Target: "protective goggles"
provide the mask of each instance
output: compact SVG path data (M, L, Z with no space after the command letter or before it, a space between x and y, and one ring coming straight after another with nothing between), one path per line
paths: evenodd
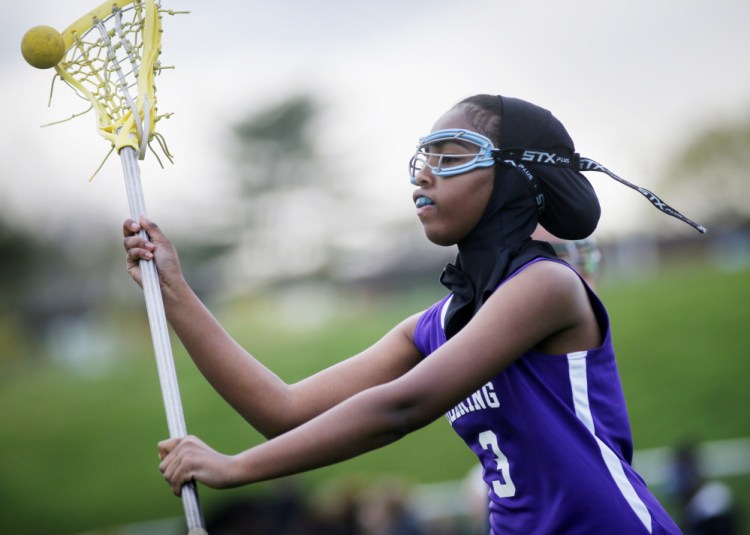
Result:
M432 174L441 177L449 177L465 173L475 169L494 165L495 161L493 154L495 149L490 139L478 133L463 129L444 129L432 133L420 139L415 153L412 157L409 164L411 184L416 185L416 174L426 167L430 168ZM443 151L443 147L454 143L467 147L470 152L448 153Z

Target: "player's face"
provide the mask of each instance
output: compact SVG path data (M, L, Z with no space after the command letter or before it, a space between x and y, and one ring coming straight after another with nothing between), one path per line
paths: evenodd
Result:
M413 196L417 210L417 214L430 241L439 245L452 245L458 243L478 224L490 197L493 187L494 167L480 167L464 173L442 178L435 175L428 164L415 173L416 189ZM464 129L476 132L476 129L465 116L461 108L447 111L434 125L432 132L447 129ZM460 159L463 154L469 156L477 153L477 146L457 140L446 140L429 149L431 153L449 154L453 158Z

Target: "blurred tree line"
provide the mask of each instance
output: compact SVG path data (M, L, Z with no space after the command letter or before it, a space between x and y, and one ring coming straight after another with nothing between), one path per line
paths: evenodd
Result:
M734 122L716 124L694 135L667 166L663 181L681 197L679 206L684 206L700 221L705 221L709 228L742 227L747 226L750 221L750 122L750 115Z
M232 127L235 141L233 159L236 163L236 179L238 184L237 215L234 219L238 239L232 260L237 266L233 284L246 287L243 274L251 273L254 279L265 281L326 273L331 257L331 240L337 221L325 215L335 212L335 206L345 202L342 192L335 187L336 168L320 156L315 133L321 111L320 106L310 94L292 95L275 105L248 116Z
M234 149L231 156L235 163L236 213L231 218L236 242L203 241L180 245L180 254L184 270L200 295L209 300L220 291L230 272L222 266L233 264L231 285L241 290L252 289L250 280L270 282L306 277L331 278L342 263L342 249L335 244L341 222L330 216L341 205L351 200L332 158L322 158L316 129L324 110L312 95L301 93L281 99L278 103L249 114L232 126ZM14 227L0 216L0 365L35 352L55 317L82 315L109 299L119 286L131 282L122 276L122 257L112 258L110 243L105 258L85 264L62 244L66 242L42 238L29 229ZM734 123L718 124L696 134L668 164L663 178L671 203L713 230L728 226L746 228L750 219L750 179L750 115ZM399 271L418 268L424 251L410 250L400 260ZM118 284L112 284L112 274L117 273Z

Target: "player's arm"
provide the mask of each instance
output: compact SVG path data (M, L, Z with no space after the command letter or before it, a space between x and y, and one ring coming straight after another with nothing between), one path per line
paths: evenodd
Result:
M585 291L577 276L568 268L552 262L542 262L529 267L498 290L466 327L440 348L403 375L389 382L362 391L296 428L265 443L233 456L220 455L194 438L168 440L161 444L163 460L161 467L176 493L182 483L193 478L213 486L234 486L288 475L338 462L390 443L431 422L474 392L530 348L544 344L563 352L586 349L599 344L595 321Z
M136 281L140 282L139 259L156 259L167 319L200 371L219 394L255 428L268 437L277 435L294 427L321 413L355 393L381 383L387 382L404 373L418 362L421 358L413 343L412 336L417 316L405 320L367 350L349 359L296 384L289 385L251 355L230 336L190 288L182 275L176 251L158 227L144 218L142 222L150 237L151 241L145 241L136 235L140 227L127 220L124 227L125 247L128 252L128 270Z
M170 304L165 306L170 323L198 368L218 393L249 423L266 437L272 437L296 427L362 390L390 381L408 371L421 358L411 339L417 317L407 319L366 350L295 384L287 384L242 347L229 335L186 285L169 299Z

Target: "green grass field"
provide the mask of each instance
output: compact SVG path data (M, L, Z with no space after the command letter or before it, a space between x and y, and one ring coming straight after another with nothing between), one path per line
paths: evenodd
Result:
M0 509L6 534L69 534L182 515L181 504L170 494L157 469L156 442L166 436L166 423L145 320L127 323L111 318L123 332L120 355L109 372L94 376L82 375L48 358L33 364L6 366L0 377ZM723 274L707 266L669 270L653 281L605 282L600 291L613 320L613 331L637 449L673 445L684 439L715 440L750 436L750 358L750 327L750 270ZM414 290L388 300L361 298L314 330L281 322L273 301L235 302L218 312L232 334L285 380L294 381L357 351L379 337L399 319L429 304L437 294ZM443 419L396 444L347 463L308 474L298 480L312 492L341 477L368 481L393 473L414 484L463 478L474 460ZM205 383L179 347L175 344L179 381L189 431L220 450L234 453L261 440ZM207 514L224 500L267 488L262 484L256 488L227 491L199 490ZM750 475L727 478L743 506L746 519L750 521ZM3 352L13 352L13 347L0 347Z

